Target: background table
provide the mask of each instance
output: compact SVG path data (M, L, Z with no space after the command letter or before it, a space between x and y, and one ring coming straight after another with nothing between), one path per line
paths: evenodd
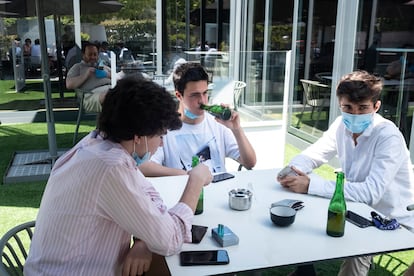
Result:
M403 228L392 231L382 231L374 227L361 229L347 222L344 236L340 238L334 238L327 235L325 230L329 200L324 198L290 192L283 188L275 179L278 170L257 170L234 172L235 178L221 182L211 184L204 188L204 212L200 215L195 216L194 224L204 225L209 227L206 235L200 244L185 244L182 250L197 250L222 249L211 237L211 229L215 227L220 223L226 225L238 235L240 240L238 245L223 248L229 252L230 264L217 266L202 266L184 267L179 265L179 255L167 257L166 260L172 275L207 275L234 272L313 262L323 260L378 253L414 249L414 234ZM298 211L294 224L285 228L274 226L270 219L269 208L272 202L278 201L286 198L302 200L305 206L302 210ZM172 207L179 199L186 182L187 176L151 178L150 179L165 201L168 207ZM228 192L235 188L249 188L254 194L252 206L248 211L236 211L229 208L228 203ZM368 218L373 209L364 204L347 202L348 209Z

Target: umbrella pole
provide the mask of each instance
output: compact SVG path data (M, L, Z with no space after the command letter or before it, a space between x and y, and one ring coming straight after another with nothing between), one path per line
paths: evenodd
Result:
M52 103L52 98L50 76L48 58L46 36L44 17L42 13L41 0L36 0L36 7L38 20L39 30L39 35L41 43L41 67L43 80L43 84L45 96L46 120L47 123L49 151L52 160L52 167L57 157L56 132L55 130L53 108Z

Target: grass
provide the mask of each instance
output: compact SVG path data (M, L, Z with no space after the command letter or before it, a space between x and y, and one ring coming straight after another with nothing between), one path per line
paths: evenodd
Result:
M0 237L7 231L14 226L27 221L34 220L37 214L41 198L46 184L43 180L42 182L36 182L0 185ZM0 173L3 176L13 153L17 151L47 149L48 145L47 138L47 128L44 122L27 124L1 125L0 130ZM23 93L15 93L13 88L14 84L12 81L0 81L0 110L36 110L42 107L40 100L44 98L43 91L29 90ZM75 126L74 122L58 122L55 124L56 132L56 140L58 148L69 148L72 142L72 138ZM338 269L341 262L340 260L318 262L315 265L318 275L336 275ZM285 275L293 270L295 266L291 266L282 268L264 270L261 275ZM407 263L412 264L414 257L414 251L394 252L391 255L401 259ZM315 172L328 179L334 179L333 169L330 166L324 165ZM289 160L301 151L290 145L286 145L286 151L285 160ZM82 122L80 130L80 136L84 135L94 128L94 122ZM378 266L370 272L370 275L392 275L380 266ZM73 98L73 94L65 92L65 97ZM53 98L59 98L59 93L53 93Z

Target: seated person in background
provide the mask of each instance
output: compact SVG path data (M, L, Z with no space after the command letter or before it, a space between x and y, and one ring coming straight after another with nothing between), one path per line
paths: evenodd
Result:
M99 60L103 62L104 64L105 65L109 67L111 66L110 56L110 52L108 49L109 45L108 42L104 41L99 45Z
M346 200L365 203L387 216L395 218L410 230L414 232L414 212L407 211L406 207L414 201L414 177L408 149L403 136L394 123L377 114L381 104L380 100L380 93L383 85L380 79L364 71L356 71L342 77L337 87L337 96L342 113L317 142L292 159L289 164L297 174L297 176L287 176L281 179L277 179L284 187L294 192L311 194L331 198L335 188L335 181L325 180L310 172L338 155L345 176L344 193ZM372 259L371 255L358 258L346 259L342 265L339 275L367 275Z
M36 40L35 38L34 44L31 48L31 56L34 57L38 57L40 61L41 55L40 40L38 37Z
M31 44L32 42L30 38L26 38L25 40L25 44L23 46L23 55L26 57L31 55Z
M252 168L256 163L256 155L254 150L240 125L240 118L238 113L233 111L230 119L226 121L218 120L200 108L200 104L208 104L208 76L206 71L200 64L194 63L184 63L177 68L174 73L174 79L175 93L176 97L179 102L179 110L183 124L182 128L178 130L170 131L164 136L162 146L157 151L151 159L151 162L146 162L140 166L141 171L147 176L160 176L185 174L191 169L192 155L202 156L205 162L209 167L211 172L225 172L225 158L229 157L237 161L248 169Z
M158 192L137 168L137 160L142 161L157 149L162 142L162 137L168 129L178 129L182 124L176 109L176 103L165 89L150 81L130 77L119 81L114 89L110 90L104 100L102 111L98 120L98 127L65 154L55 163L46 187L36 221L36 230L31 243L30 252L24 267L24 275L143 275L165 275L169 272L162 257L178 253L184 242L191 242L191 228L195 209L202 187L211 182L212 177L206 165L200 164L190 172L186 187L179 202L169 210L164 204ZM132 235L135 242L130 249Z
M79 88L93 93L85 93L84 104L84 108L89 111L101 112L101 105L107 92L111 86L111 77L110 68L104 65L97 73L98 49L97 45L90 43L85 43L82 47L82 61L72 66L67 74L66 81L66 87L69 89L74 89Z
M400 79L401 77L401 72L402 64L404 60L404 56L402 54L399 59L392 62L388 65L386 69L386 73L384 76L385 79ZM406 63L405 78L414 78L414 52L408 52L407 55ZM412 45L405 45L401 48L414 48Z

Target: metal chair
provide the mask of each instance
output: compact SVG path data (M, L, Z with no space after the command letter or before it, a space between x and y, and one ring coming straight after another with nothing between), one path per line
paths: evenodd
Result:
M30 221L17 226L8 231L0 240L0 248L2 259L0 267L0 275L23 275L23 267L29 251L30 245L33 235L35 225L35 221Z
M153 75L153 81L162 86L165 86L165 81L168 79L169 75L165 75L163 74L159 75L155 74L157 75Z
M76 125L74 134L73 139L73 145L75 145L77 141L79 128L82 117L87 114L96 116L97 112L93 111L89 111L85 110L84 106L84 102L85 94L89 93L93 93L92 92L85 90L79 89L75 89L78 105L78 112Z
M307 105L312 107L311 113L311 117L312 121L313 119L314 110L317 109L318 113L317 119L314 127L316 128L318 123L320 119L320 116L324 107L328 107L330 103L330 86L325 84L320 83L316 81L301 79L302 84L304 92L304 99L303 108L299 119L297 123L296 127L299 128L302 121L305 109Z
M234 84L233 96L233 100L234 110L236 110L237 111L239 103L239 98L240 100L241 93L246 86L246 83L242 81L235 81Z

